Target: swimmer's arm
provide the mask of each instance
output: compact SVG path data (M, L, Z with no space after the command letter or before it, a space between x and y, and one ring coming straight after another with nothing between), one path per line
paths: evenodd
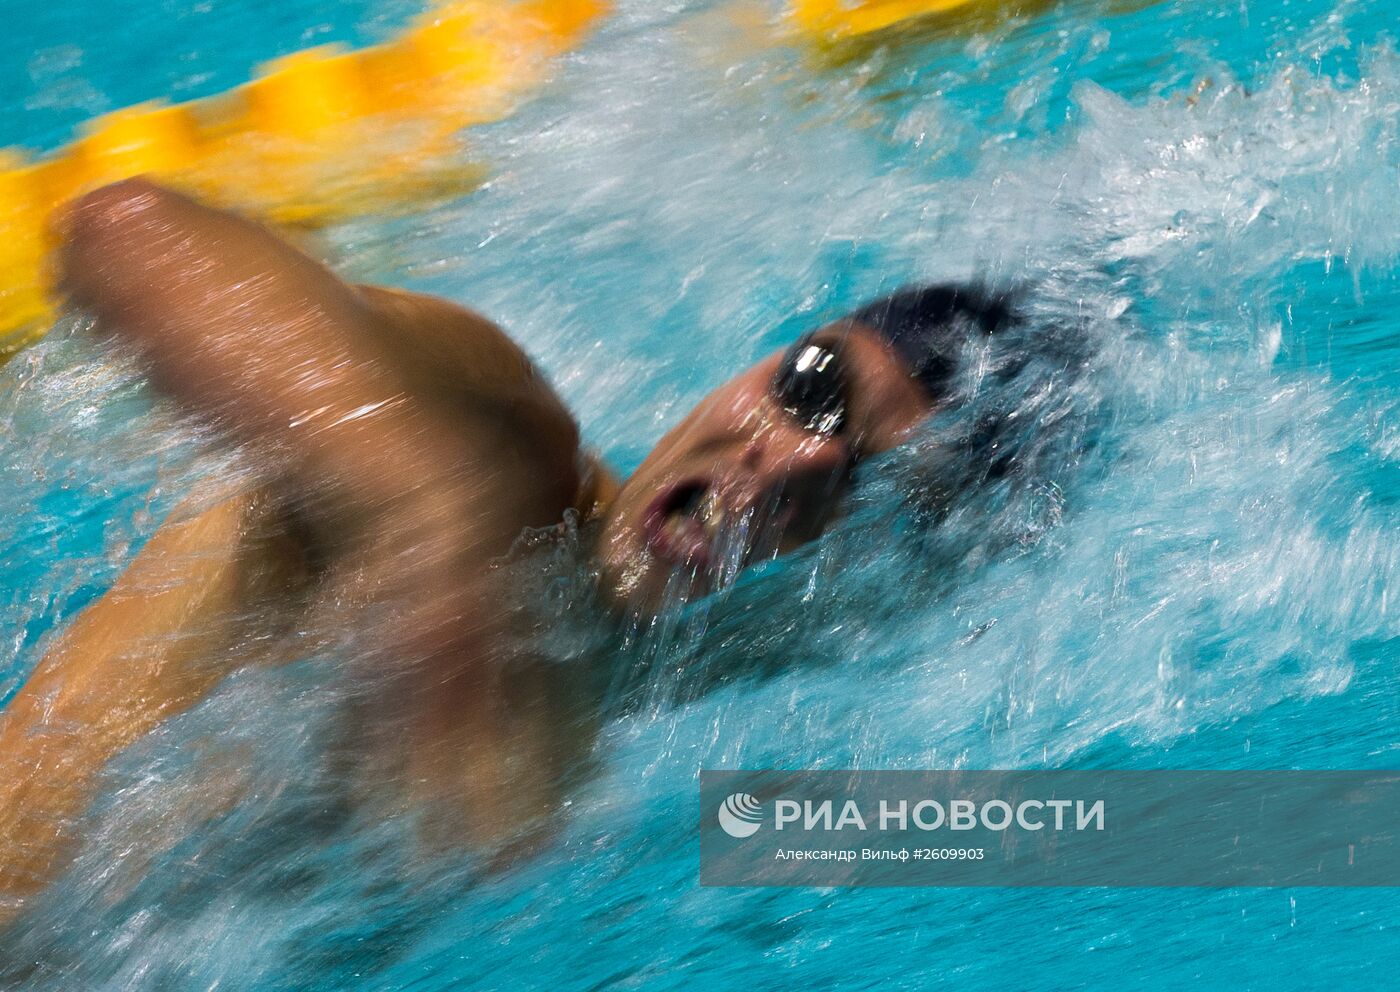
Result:
M211 417L229 439L287 455L296 486L313 501L324 531L348 545L365 536L387 516L411 521L416 497L451 472L464 455L464 441L445 435L409 393L408 384L384 362L368 333L373 316L360 294L321 266L256 224L141 180L129 180L85 196L68 212L62 261L65 283L72 297L95 314L100 331L120 337L142 354L153 384L182 405Z
M296 487L315 502L308 509L345 548L395 528L413 532L395 535L429 543L447 532L467 556L499 554L525 526L553 524L582 488L577 430L568 412L506 336L479 317L445 303L410 294L356 289L261 226L142 180L129 180L87 195L69 212L63 266L70 294L96 314L99 326L138 347L157 386L177 400L214 418L231 438L289 454Z
M476 351L446 348L444 331L509 344L502 333L465 311L418 296L355 289L263 228L142 181L130 181L86 197L70 215L64 264L71 293L97 315L98 325L134 344L148 361L153 381L175 399L212 417L232 439L285 455L290 495L322 536L328 601L388 607L373 631L430 702L419 754L446 761L446 768L421 768L427 792L452 792L455 777L477 809L491 801L481 793L549 795L539 754L578 731L535 701L568 693L568 687L548 674L521 679L518 666L500 666L515 650L506 626L507 594L486 565L527 527L554 524L583 488L575 425L562 405L533 375L511 381L497 373L524 360L503 346L489 357L494 372L482 376ZM428 725L439 720L464 732L471 753L451 760ZM451 378L475 374L485 396L454 394ZM497 833L496 824L481 824L473 836ZM495 770L475 777L469 767Z
M68 863L73 826L92 800L100 772L111 758L167 718L199 702L236 662L233 644L248 632L261 602L296 595L304 582L298 551L278 531L268 501L256 495L238 495L188 518L180 510L158 531L106 594L86 609L58 639L22 688L0 714L0 924L18 908L18 902L39 890Z

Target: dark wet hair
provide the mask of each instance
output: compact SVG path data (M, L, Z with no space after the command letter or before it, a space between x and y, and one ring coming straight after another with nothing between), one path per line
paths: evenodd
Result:
M978 283L941 283L905 288L866 305L848 315L846 320L867 326L879 332L908 364L912 373L934 398L942 398L947 394L961 355L971 340L991 334L1017 321L1010 294L996 291Z

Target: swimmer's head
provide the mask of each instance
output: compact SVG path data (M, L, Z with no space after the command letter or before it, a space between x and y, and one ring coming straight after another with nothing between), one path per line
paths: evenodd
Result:
M862 459L896 446L941 404L969 336L991 332L1011 318L1004 300L973 287L940 285L901 291L807 335L716 388L660 441L609 506L598 546L605 590L622 606L641 612L654 612L670 595L681 598L708 593L752 561L781 554L816 538L831 520L855 465Z

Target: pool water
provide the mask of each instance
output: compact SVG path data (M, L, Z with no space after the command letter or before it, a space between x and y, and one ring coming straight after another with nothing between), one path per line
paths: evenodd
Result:
M729 890L698 887L698 769L1000 767L1373 768L1397 763L1400 512L1400 67L1392 8L1378 0L1286 0L1240 4L1068 2L973 33L937 30L823 57L774 37L775 6L627 0L521 113L472 137L493 178L479 191L420 216L366 219L328 232L324 250L350 275L442 294L487 312L525 342L578 413L587 440L625 472L708 389L805 328L912 279L980 276L1024 286L1037 326L1071 327L1093 347L1079 374L1007 397L1033 421L1034 484L963 499L936 532L921 531L900 495L951 420L867 472L845 523L819 545L660 628L606 644L645 687L608 721L548 848L524 867L488 877L410 865L392 824L349 823L308 844L328 766L309 728L326 716L310 668L246 674L118 761L81 862L11 938L20 987L53 989L1190 988L1387 988L1400 961L1400 902L1387 890ZM86 342L70 320L4 370L0 512L6 604L0 694L13 694L57 628L103 589L196 476L227 469L200 431L151 399L132 369ZM6 43L20 49L70 47L71 74L111 106L164 90L190 56L224 86L261 58L321 37L372 38L387 30L380 8L214 2L154 8L100 34L84 20L23 22ZM10 75L6 136L49 145L78 115L70 82ZM211 821L189 812L211 741L227 743L257 788ZM144 42L188 14L238 38L185 33L162 60ZM171 839L149 865L130 853L131 821ZM552 585L566 630L577 590L563 577Z

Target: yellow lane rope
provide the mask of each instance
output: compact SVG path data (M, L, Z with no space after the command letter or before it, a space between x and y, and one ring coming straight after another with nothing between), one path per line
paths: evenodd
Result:
M404 33L386 44L355 50L327 45L295 53L262 66L254 80L227 93L183 104L145 103L92 120L73 143L37 161L18 150L0 150L0 358L40 337L54 321L47 260L56 241L55 210L83 191L136 174L151 174L214 202L254 211L283 223L315 225L467 189L480 179L480 168L465 164L459 133L466 127L503 118L518 98L545 75L551 58L575 45L606 8L609 0L451 0L417 19Z
M985 4L985 0L792 0L791 17L800 29L821 39L836 40L877 32L906 20L953 12L961 9Z
M963 32L980 30L1040 12L1054 4L1056 0L788 0L787 17L798 36L821 47L866 46L888 40L891 31L904 32L907 28L915 36L927 37L929 32ZM1151 3L1155 0L1125 0L1130 3Z

